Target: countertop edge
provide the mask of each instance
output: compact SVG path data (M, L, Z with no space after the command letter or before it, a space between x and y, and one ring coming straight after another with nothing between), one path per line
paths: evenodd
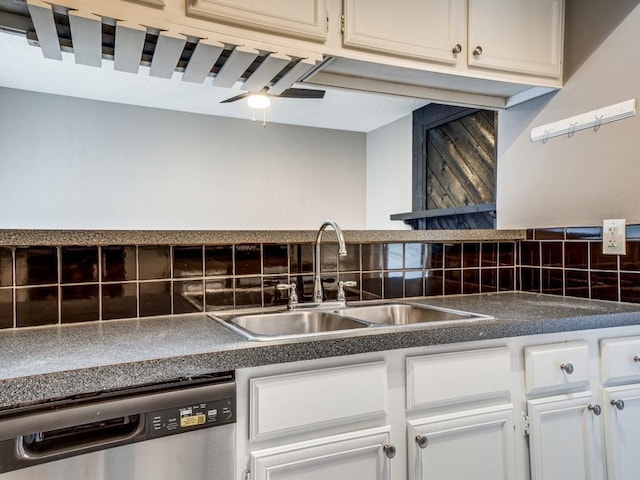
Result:
M160 358L7 378L0 380L0 410L45 401L70 395L125 388L211 373L272 364L409 348L555 333L630 326L640 326L640 307L637 311L618 311L607 313L562 316L555 318L524 320L491 319L470 323L430 326L417 329L377 328L362 334L347 334L292 341L262 342L241 342L238 347Z

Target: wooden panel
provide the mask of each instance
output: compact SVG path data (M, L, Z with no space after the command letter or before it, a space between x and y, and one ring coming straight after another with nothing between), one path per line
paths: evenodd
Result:
M495 201L495 130L494 125L495 113L486 111L478 111L470 115L431 129L427 133L426 159L427 169L426 189L427 187L426 209L454 207L477 204L491 203Z
M417 409L442 406L447 406L490 399L499 399L508 400L510 396L511 369L509 349L505 347L498 348L422 356L407 359L407 410L411 411Z
M262 90L263 87L267 86L276 75L290 62L291 58L284 55L270 54L251 75L243 84L242 89L252 92L256 92Z
M27 3L32 22L33 22L41 49L45 58L62 60L62 55L53 14L52 5L39 0L28 0Z
M171 78L175 70L183 50L186 43L186 38L182 35L165 31L161 31L158 37L149 73L150 76L165 78Z
M118 21L116 25L116 29L114 55L114 70L132 73L138 72L146 35L146 28L138 24L131 22L124 22Z
M291 87L295 81L296 81L317 64L315 59L302 59L277 81L275 83L269 90L269 94L277 95L281 94L285 90ZM316 60L321 61L320 56Z
M259 51L251 48L241 47L239 46L234 49L229 56L220 70L214 78L213 83L216 86L229 88L233 86L236 81L242 81L242 76L258 55Z
M353 423L365 419L385 416L387 409L387 368L385 362L377 362L368 364L318 370L314 371L252 379L250 383L250 437L252 441L281 436L297 432L312 431L326 427Z
M69 11L69 22L72 35L75 63L92 66L101 67L102 61L102 28L101 17L87 12L75 11Z
M224 49L224 44L214 41L201 39L197 44L193 52L185 69L182 79L184 81L195 83L203 83L220 56Z

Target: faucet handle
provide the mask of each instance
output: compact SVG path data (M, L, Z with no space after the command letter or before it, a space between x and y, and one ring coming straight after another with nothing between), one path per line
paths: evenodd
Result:
M346 301L346 297L344 289L345 285L347 287L352 287L357 286L357 282L355 281L339 281L338 284L338 289L337 300L340 301Z
M298 299L296 286L296 282L292 282L288 284L281 283L283 284L277 284L276 287L279 290L285 290L289 291L289 295L288 308L293 310L298 303Z

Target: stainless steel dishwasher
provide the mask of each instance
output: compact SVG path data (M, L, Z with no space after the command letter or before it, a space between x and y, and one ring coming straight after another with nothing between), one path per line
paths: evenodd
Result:
M229 480L234 478L236 388L232 372L165 383L59 400L43 404L0 412L0 480L162 480L166 479L213 480Z

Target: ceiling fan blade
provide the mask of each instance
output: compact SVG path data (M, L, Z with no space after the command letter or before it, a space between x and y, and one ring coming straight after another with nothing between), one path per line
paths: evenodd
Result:
M290 88L285 90L278 96L285 98L310 99L322 99L325 94L325 90L318 90L298 88Z
M246 92L241 94L227 99L220 102L221 103L229 103L234 102L238 100L240 100L249 96L251 94L248 92Z

